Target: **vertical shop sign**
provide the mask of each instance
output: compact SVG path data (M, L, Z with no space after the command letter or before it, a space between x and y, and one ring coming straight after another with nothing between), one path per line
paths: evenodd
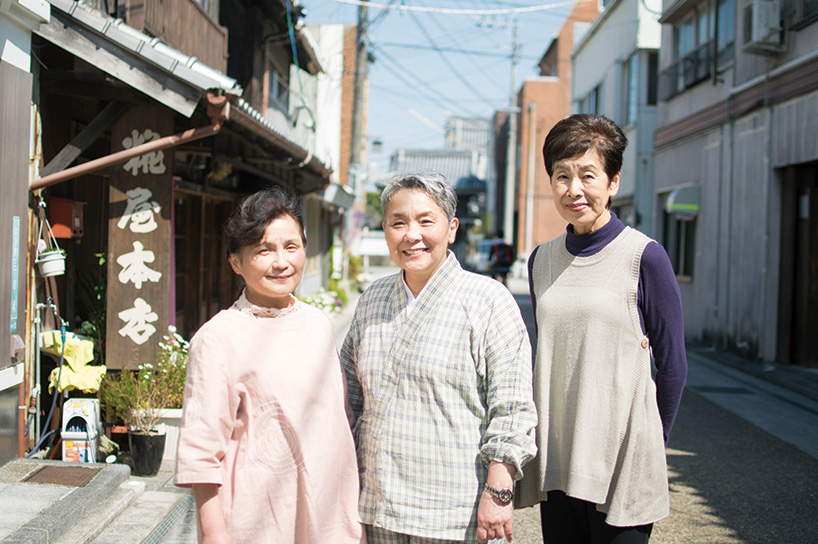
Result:
M109 228L107 346L106 362L110 368L133 368L155 360L159 340L168 324L171 305L169 301L170 285L172 224L170 220L172 171L172 152L154 151L131 159L118 167L112 177L109 201L110 215ZM172 132L172 113L159 106L146 106L134 108L119 120L112 131L114 151L126 149L158 139Z

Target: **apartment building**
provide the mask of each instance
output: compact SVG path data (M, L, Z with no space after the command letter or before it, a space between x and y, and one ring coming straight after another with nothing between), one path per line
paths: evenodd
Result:
M818 108L818 3L809 0L667 0L662 4L662 41L659 60L659 104L654 146L657 236L666 245L680 282L687 336L752 359L818 367L818 339L814 328L818 315Z

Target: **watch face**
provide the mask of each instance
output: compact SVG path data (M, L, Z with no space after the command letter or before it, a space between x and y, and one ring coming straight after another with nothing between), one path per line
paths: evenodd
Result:
M498 496L499 501L500 501L505 504L511 501L513 497L513 493L509 490L505 489L499 491Z

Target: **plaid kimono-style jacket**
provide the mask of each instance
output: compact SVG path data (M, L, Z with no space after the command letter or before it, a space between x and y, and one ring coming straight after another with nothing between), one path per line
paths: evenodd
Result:
M515 466L520 479L523 465L535 455L534 429L537 420L532 391L532 364L530 343L520 312L510 292L497 281L462 270L452 253L422 291L412 312L407 315L407 301L402 272L376 281L362 294L341 352L350 403L357 420L355 430L361 485L359 516L363 523L410 535L439 539L476 541L478 506L490 461L496 460Z

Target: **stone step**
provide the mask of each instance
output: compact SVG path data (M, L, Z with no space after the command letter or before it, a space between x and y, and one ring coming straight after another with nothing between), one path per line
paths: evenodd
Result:
M144 542L162 542L161 538L167 529L174 525L180 513L187 509L192 498L191 494L162 491L145 491L115 519L110 522L89 544L140 544Z
M89 512L54 543L56 544L90 544L134 502L145 490L145 482L129 480L124 482L104 501Z
M0 519L0 541L4 544L46 544L55 542L98 506L109 499L117 490L121 484L129 479L130 471L125 465L84 464L78 465L58 461L15 459L0 468L0 511L4 512Z

